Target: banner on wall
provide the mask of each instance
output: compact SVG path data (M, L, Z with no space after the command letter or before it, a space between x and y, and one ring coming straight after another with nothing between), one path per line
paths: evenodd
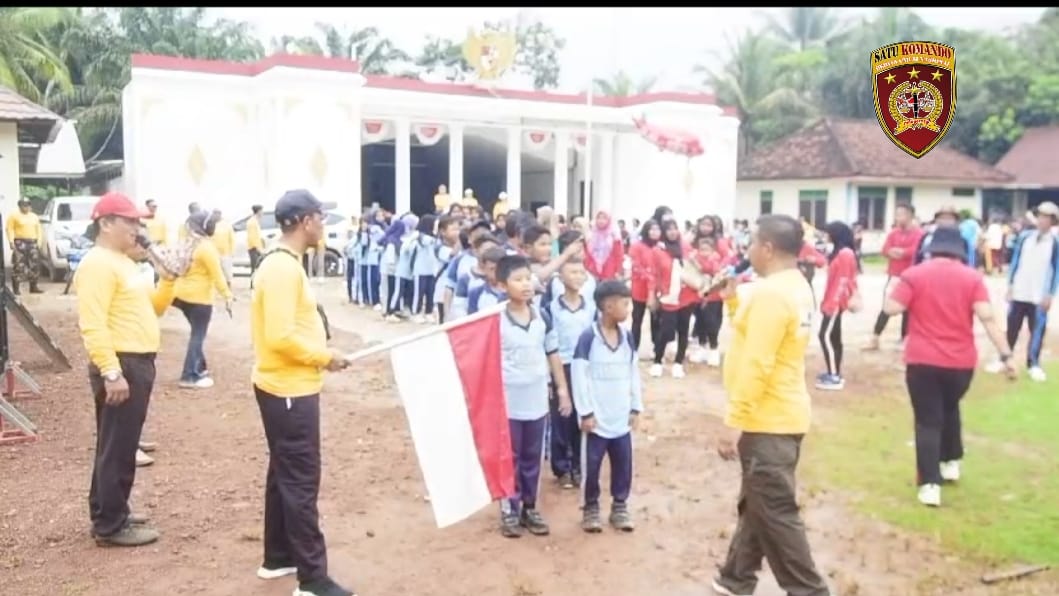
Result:
M579 153L583 153L586 148L587 144L587 135L584 133L571 133L571 144L575 150Z
M362 144L369 144L381 142L389 139L394 136L392 123L384 120L364 120L362 123Z
M444 135L444 126L437 124L415 124L413 127L413 133L420 145L427 146L431 146L437 144Z
M534 130L523 130L523 145L532 151L543 151L549 147L554 138L554 134L550 131Z

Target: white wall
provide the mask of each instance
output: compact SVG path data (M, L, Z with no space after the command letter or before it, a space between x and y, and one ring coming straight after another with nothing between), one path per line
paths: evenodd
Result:
M12 122L0 122L0 163L0 210L5 216L16 208L17 201L20 196L20 182L19 159L17 136L17 124Z

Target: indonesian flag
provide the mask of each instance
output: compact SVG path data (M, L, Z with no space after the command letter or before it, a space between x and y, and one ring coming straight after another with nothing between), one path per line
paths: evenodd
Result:
M397 388L409 423L412 438L438 527L443 528L463 520L494 501L514 494L514 474L509 425L502 383L500 356L500 314L506 303L471 316L391 342L390 356ZM371 351L386 350L385 345Z

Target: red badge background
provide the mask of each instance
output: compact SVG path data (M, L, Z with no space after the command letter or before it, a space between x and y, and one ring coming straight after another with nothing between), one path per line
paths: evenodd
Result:
M880 114L888 133L917 154L921 152L943 133L952 114L953 77L954 73L938 66L925 64L906 64L876 74L876 90ZM888 102L891 91L901 83L910 80L916 80L930 83L939 89L944 103L941 115L936 122L941 131L936 133L927 129L907 130L898 135L892 135L897 125L890 114ZM918 71L918 79L909 79L908 72L914 68ZM941 79L934 81L932 75L936 71L943 73ZM895 76L893 83L888 83L886 78L890 73Z

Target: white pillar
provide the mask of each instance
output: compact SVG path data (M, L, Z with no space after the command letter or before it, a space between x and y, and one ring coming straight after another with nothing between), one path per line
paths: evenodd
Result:
M448 125L449 137L449 163L448 190L452 198L456 200L463 196L464 154L463 132L464 133L463 125L458 123L453 123Z
M569 155L569 142L570 136L567 131L556 131L554 135L555 154L554 159L554 178L553 209L555 213L560 214L566 217L569 213L569 167L568 163Z
M510 127L507 131L508 135L507 150L507 176L506 191L508 195L510 209L520 209L523 204L521 193L521 178L522 174L521 157L521 129L517 127Z
M411 131L409 119L398 119L395 123L395 160L394 164L395 180L395 215L399 216L411 210L411 152L410 137Z
M614 198L614 151L615 135L611 133L600 133L600 154L599 165L600 173L597 186L598 190L597 198L593 207L595 211L604 210L613 216Z

